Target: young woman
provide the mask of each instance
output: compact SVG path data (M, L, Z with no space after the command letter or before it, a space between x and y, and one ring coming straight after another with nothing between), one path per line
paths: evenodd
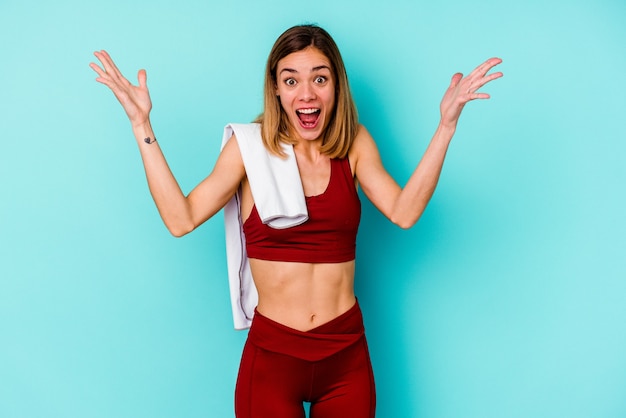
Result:
M328 33L316 25L291 27L279 37L270 53L266 67L264 111L257 121L264 152L283 160L291 158L284 152L289 149L295 160L307 209L307 221L289 228L275 229L261 221L250 167L242 156L242 142L235 133L225 144L211 173L187 197L183 194L170 170L155 138L150 122L151 103L144 69L138 72L138 86L128 83L105 50L94 53L102 65L89 64L98 75L97 80L111 89L127 113L141 153L150 190L164 223L173 235L181 236L190 232L219 211L237 194L249 266L258 294L258 301L243 354L235 394L235 408L237 417L304 417L303 402L311 402L311 417L373 417L375 413L374 381L359 307L354 293L355 243L360 217L360 205L357 186L387 218L402 228L408 228L416 223L435 190L447 150L463 108L470 100L490 98L488 94L476 92L485 84L503 75L499 72L487 73L502 60L495 58L487 60L467 76L455 73L440 105L440 123L421 161L405 186L401 188L385 170L374 141L365 128L359 124L344 65L337 46Z

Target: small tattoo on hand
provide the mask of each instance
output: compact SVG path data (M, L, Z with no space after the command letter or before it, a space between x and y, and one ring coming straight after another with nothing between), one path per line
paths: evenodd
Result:
M152 139L150 137L146 137L145 139L144 137L144 142L148 144L152 144L152 143L156 142L156 138Z

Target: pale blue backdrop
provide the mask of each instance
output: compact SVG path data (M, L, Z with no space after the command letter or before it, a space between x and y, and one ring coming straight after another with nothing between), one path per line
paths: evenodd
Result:
M67 417L230 417L239 358L246 333L233 331L229 307L221 213L184 239L173 239L162 225L147 190L140 160L126 117L110 92L97 82L89 65L94 50L106 47L133 81L137 70L146 67L154 104L153 125L173 170L186 193L212 169L225 123L251 121L261 109L262 70L275 37L291 25L315 21L333 34L344 55L361 118L377 140L387 167L401 184L409 177L438 122L438 102L454 71L466 72L490 56L502 56L505 77L489 86L491 101L472 103L464 113L435 196L419 224L407 232L397 229L366 203L358 243L357 291L363 308L377 381L379 417L478 418L617 418L626 416L626 203L625 131L626 5L622 0L438 1L166 1L0 0L0 416L4 418Z

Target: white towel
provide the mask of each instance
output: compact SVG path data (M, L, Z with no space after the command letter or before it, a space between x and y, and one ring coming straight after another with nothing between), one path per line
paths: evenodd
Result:
M264 146L261 138L260 125L256 124L229 124L224 129L222 148L234 134L236 136L254 201L261 220L265 224L277 229L292 227L305 222L308 218L305 198L294 152L292 145L282 144L282 149L288 157L282 158L271 154ZM240 205L241 199L240 189L224 208L227 258L230 292L235 329L249 328L258 302L258 294L253 281L246 251Z

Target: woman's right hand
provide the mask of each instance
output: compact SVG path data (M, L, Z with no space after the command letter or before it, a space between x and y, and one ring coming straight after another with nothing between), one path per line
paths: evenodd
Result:
M90 63L90 67L100 76L95 80L109 87L123 107L133 127L146 123L149 119L149 115L152 105L147 85L147 76L146 71L142 69L138 73L138 86L132 85L121 73L107 52L103 50L94 52L95 57L101 62L102 67L95 63Z

